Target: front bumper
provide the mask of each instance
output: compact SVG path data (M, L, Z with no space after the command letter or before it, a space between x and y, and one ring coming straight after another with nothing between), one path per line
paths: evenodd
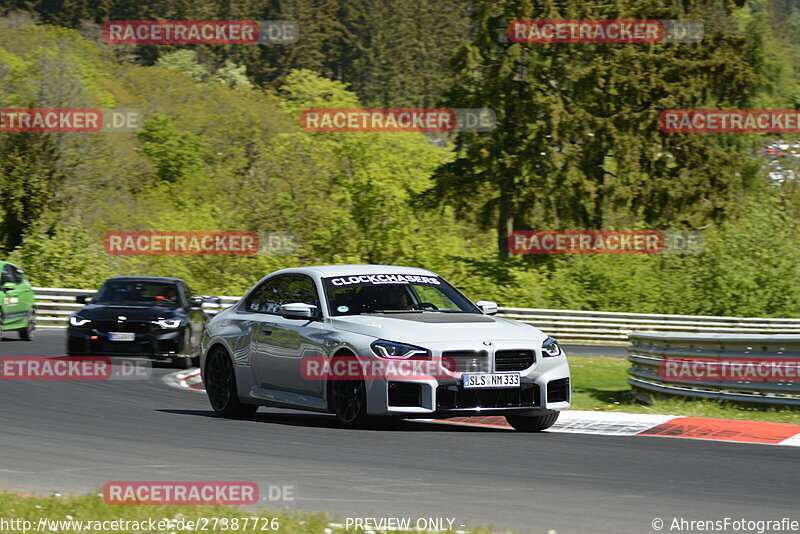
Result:
M135 332L135 339L131 341L109 341L107 332L94 329L67 327L67 354L84 356L124 356L145 357L157 360L168 360L181 357L190 357L186 349L186 342L183 328L164 330L155 329L142 332ZM119 331L126 331L123 326Z
M444 368L435 376L417 376L408 380L386 380L376 379L367 381L368 406L370 415L400 415L404 417L448 417L513 413L538 412L545 410L564 410L569 408L571 395L569 366L565 354L555 357L543 357L540 349L533 349L533 361L528 365L520 359L517 368L509 368L509 359L502 360L498 354L508 354L514 351L532 350L530 347L520 348L519 341L506 342L496 342L489 349L485 346L459 347L459 353L473 352L480 356L481 360L467 361L459 371L451 372ZM483 389L464 388L462 376L463 372L519 372L521 386ZM453 354L452 343L427 348L433 350L433 359L441 363L443 354Z

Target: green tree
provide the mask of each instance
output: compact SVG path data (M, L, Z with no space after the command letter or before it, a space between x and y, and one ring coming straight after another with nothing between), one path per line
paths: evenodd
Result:
M53 167L37 159L36 155L41 155L43 151L23 151L19 145L10 151L0 155L0 212L0 234L5 250L9 251L21 245L23 234L38 221L52 197L52 187L55 174ZM42 150L52 153L52 147L47 147L48 137L37 136L39 141L46 146ZM35 143L28 143L27 148L32 149Z
M458 158L439 172L435 194L465 212L479 212L483 222L496 228L501 258L508 256L507 237L513 229L552 227L601 228L638 225L700 225L720 220L735 207L741 193L755 178L757 167L746 159L753 139L660 133L657 125L661 110L680 108L747 107L757 95L760 68L755 34L741 35L716 19L731 16L731 4L719 0L691 9L652 0L616 0L602 4L577 2L485 0L478 2L472 18L477 30L472 41L462 49L455 64L458 81L448 98L450 107L488 107L497 114L497 128L489 133L462 133L457 137ZM700 18L706 22L706 36L700 44L526 44L507 42L497 38L510 20L527 18L570 19Z
M182 49L162 55L155 63L156 66L178 71L187 74L196 81L202 81L209 76L208 69L199 63L196 50Z
M175 182L180 178L201 171L203 162L202 151L203 146L201 140L193 134L179 130L174 124L170 118L162 114L157 114L151 118L146 120L143 129L138 133L138 137L142 142L142 152L154 162L158 178L167 182Z

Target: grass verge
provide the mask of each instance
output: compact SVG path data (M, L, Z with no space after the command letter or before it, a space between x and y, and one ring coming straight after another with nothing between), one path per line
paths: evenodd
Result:
M651 405L642 404L633 398L630 386L627 381L630 364L626 359L606 357L587 357L569 355L569 359L572 378L572 410L614 411L636 413L665 414L728 419L742 419L796 424L800 424L800 409L787 407L766 407L758 405L733 403L715 400L677 398L673 399L657 400Z
M343 523L324 514L292 511L276 512L244 510L229 506L129 505L108 505L97 495L70 497L53 496L49 497L23 496L11 493L0 493L0 533L15 532L103 533L124 534L179 534L183 532L259 534L277 533L290 534L330 534L363 532L365 530L351 527L346 531ZM472 534L485 534L492 531L488 529L462 531ZM411 518L412 529L416 518ZM39 523L46 520L51 523ZM12 520L18 523L7 523Z

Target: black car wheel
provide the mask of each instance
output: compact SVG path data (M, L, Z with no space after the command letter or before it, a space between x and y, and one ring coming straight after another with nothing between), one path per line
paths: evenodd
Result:
M206 368L203 377L207 394L213 409L218 415L233 417L250 417L259 409L257 405L243 404L239 399L236 384L235 372L230 357L224 349L216 348L209 353L206 363Z
M388 422L391 418L372 417L367 415L367 398L366 383L360 375L347 380L331 380L328 385L329 389L330 406L340 424L347 427L356 428L364 428L370 426L382 426L381 422Z
M29 315L28 319L28 323L26 327L18 331L20 339L26 341L32 341L35 336L35 314L32 309Z
M332 385L332 392L333 410L339 421L343 424L349 426L357 426L357 422L361 419L366 412L366 394L363 380L335 380Z
M199 366L199 355L195 355L195 345L192 338L193 336L191 329L187 328L184 336L183 351L187 354L183 356L177 356L172 358L172 365L180 369L191 369Z
M548 410L540 414L532 416L514 415L505 415L507 421L515 430L523 432L539 432L551 427L557 420L560 412L556 411Z
M189 357L180 356L172 357L172 365L178 369L187 370L197 366L196 365L193 358Z

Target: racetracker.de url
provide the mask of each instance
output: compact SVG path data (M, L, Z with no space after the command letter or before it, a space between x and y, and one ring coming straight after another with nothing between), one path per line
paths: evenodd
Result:
M158 519L151 518L136 520L123 519L105 520L77 520L67 515L65 519L57 519L41 518L37 520L16 519L0 517L0 532L6 533L55 532L62 534L80 533L85 534L108 534L122 531L135 533L184 532L280 532L280 522L278 518L244 516L240 517L214 517Z
M800 521L786 517L775 519L759 519L753 520L744 518L726 517L711 519L688 519L683 517L665 518L656 517L652 521L652 530L658 532L671 532L692 534L702 532L721 532L759 534L780 534L800 531Z

